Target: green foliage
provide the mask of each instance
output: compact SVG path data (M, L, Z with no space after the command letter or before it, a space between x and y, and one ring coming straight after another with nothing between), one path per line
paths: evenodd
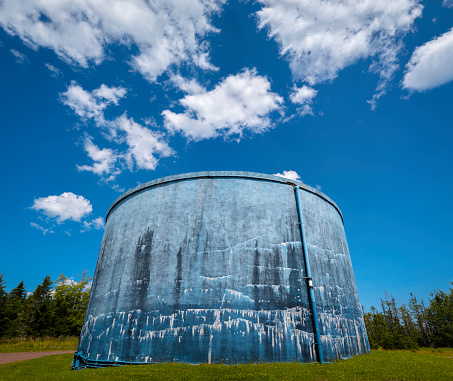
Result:
M371 348L376 349L380 348L387 349L411 349L418 348L418 344L417 340L418 332L412 318L411 313L405 305L398 307L396 300L391 296L386 294L385 299L381 300L382 313L372 307L370 312L364 315Z
M43 280L42 284L38 285L33 294L29 297L27 309L28 314L27 331L28 336L37 337L47 336L53 334L53 326L54 328L53 320L54 316L52 294L52 288L51 290L52 282L49 274Z
M421 352L399 351L373 351L369 354L325 365L315 364L283 363L251 364L236 365L232 366L203 364L198 366L174 363L115 367L99 369L90 369L71 371L70 366L72 359L72 354L52 356L5 365L0 368L0 379L5 380L87 380L115 379L154 380L303 380L309 381L313 380L359 380L422 380L451 381L453 377L452 359L447 357L453 357L453 349L448 352L440 353L425 351Z
M6 312L7 324L5 332L5 336L9 337L13 337L20 336L24 334L24 315L27 297L26 296L26 291L22 280L17 287L11 290L7 297L6 304Z
M381 312L372 307L370 312L364 314L364 318L370 343L371 349L414 349L420 347L453 347L453 287L450 287L449 292L439 290L431 294L429 306L425 307L423 301L419 301L412 293L408 307L403 303L400 307L391 295L386 294L385 299L381 300Z
M453 347L453 283L452 281L449 289L449 293L439 290L431 294L430 304L425 313L427 325L430 331L432 343L436 347Z
M55 337L64 336L78 336L82 327L90 291L89 285L91 279L85 270L78 282L72 281L62 274L55 283L54 289L50 276L46 276L42 283L38 285L32 294L28 296L23 281L7 295L2 274L0 277L0 338L29 337L40 337L51 336Z
M7 310L8 295L6 292L6 287L5 283L3 279L3 274L0 274L0 337L3 337L5 335L8 325L9 320L7 314L8 308Z
M70 282L67 277L62 274L59 277L56 282L54 297L53 296L55 319L55 334L58 336L74 336L79 335L82 327L86 308L87 306L90 292L89 287L89 283L91 279L88 275L86 271L84 271L79 282Z
M29 338L24 337L10 338L6 338L0 339L0 353L25 352L57 351L67 351L65 350L76 351L79 338L78 336L76 337L51 337Z
M419 302L415 296L411 292L411 296L410 300L409 305L414 321L417 330L418 330L419 334L417 338L418 340L418 344L422 347L428 347L431 341L430 338L430 334L429 329L427 325L425 310L425 306L423 301Z

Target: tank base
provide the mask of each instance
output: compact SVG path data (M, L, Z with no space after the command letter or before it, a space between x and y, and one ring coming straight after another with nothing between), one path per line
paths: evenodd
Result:
M116 366L131 365L147 365L153 363L139 363L135 362L117 361L94 360L86 358L78 352L75 351L73 361L71 366L71 370L79 370L89 368L100 368Z

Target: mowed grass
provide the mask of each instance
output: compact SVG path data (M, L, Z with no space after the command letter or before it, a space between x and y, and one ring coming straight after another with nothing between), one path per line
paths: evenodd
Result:
M75 351L77 348L79 337L64 337L58 338L46 337L44 338L34 338L36 339L26 338L0 339L0 353L25 352L54 351L62 351L71 350Z
M316 364L283 363L265 364L253 364L229 366L223 365L189 365L174 363L136 366L127 366L98 369L89 369L74 371L70 370L72 355L57 355L0 366L0 380L7 380L96 380L100 379L119 380L131 379L180 380L434 380L453 380L453 349L439 351L431 350L423 350L415 352L407 351L374 351L370 354L357 357L324 365Z

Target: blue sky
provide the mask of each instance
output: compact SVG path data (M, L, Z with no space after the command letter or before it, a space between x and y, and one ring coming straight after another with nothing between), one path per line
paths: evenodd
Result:
M4 1L0 5L1 124L2 268L9 290L23 280L29 292L48 274L55 280L60 273L76 278L83 268L94 274L106 210L123 191L156 178L181 173L206 170L241 170L272 174L288 172L332 198L342 210L360 297L365 308L378 305L385 290L404 303L411 292L426 300L433 289L446 289L453 278L453 205L452 104L453 78L453 1L373 0L320 1L271 0L253 1L193 0L152 1L132 0Z

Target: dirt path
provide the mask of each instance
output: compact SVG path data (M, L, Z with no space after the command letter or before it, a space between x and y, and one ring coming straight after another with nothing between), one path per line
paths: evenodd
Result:
M31 359L38 358L46 356L59 354L74 353L74 351L45 351L43 352L24 352L4 353L0 353L0 364L2 364L20 361Z

